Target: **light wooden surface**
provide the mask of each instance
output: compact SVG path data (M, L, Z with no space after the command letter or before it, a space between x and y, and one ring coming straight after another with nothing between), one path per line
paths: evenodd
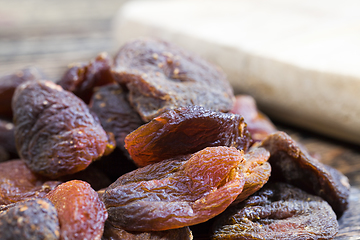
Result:
M79 0L75 1L67 0L59 1L37 0L0 0L0 75L12 72L30 65L41 68L50 80L56 80L61 77L68 64L78 61L87 61L93 58L100 52L106 51L113 55L117 52L117 47L113 40L112 24L114 16L125 1L111 0L98 1L94 0ZM352 191L350 208L340 221L342 227L337 239L360 239L360 152L358 146L334 140L300 129L288 126L278 125L281 130L285 130L293 137L305 145L311 152L322 156L323 162L333 166L349 177Z

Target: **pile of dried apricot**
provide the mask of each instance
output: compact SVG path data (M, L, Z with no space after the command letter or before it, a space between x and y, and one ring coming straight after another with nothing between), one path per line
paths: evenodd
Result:
M125 44L112 60L107 53L102 53L88 63L73 63L58 82L47 81L39 69L26 69L0 78L0 239L97 239L110 240L123 239L182 240L198 238L207 239L332 239L338 232L338 219L347 208L349 193L348 179L338 171L322 163L284 132L278 131L268 118L257 109L254 99L244 95L234 95L224 73L217 67L199 57L165 41L147 38L140 38Z

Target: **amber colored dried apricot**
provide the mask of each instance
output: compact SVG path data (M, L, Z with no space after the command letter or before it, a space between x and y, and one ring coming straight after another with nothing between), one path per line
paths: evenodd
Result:
M216 111L228 112L232 106L234 98L232 87L227 80L225 74L217 67L196 55L167 42L149 38L139 38L125 44L120 50L115 58L115 66L113 71L116 81L129 89L129 100L146 123L162 113L175 108L193 105L198 105Z
M48 199L39 199L32 199L8 205L6 210L2 211L0 209L0 239L5 240L36 240L40 239L49 240L58 240L60 236L59 222L56 209Z
M114 226L122 228L128 231L158 231L184 227L206 221L222 212L232 203L242 190L244 184L244 180L240 173L236 171L237 166L243 161L243 152L231 147L208 147L192 155L188 161L175 160L163 161L140 168L122 176L114 183L108 187L102 197L109 214L109 220Z
M61 86L66 90L72 92L86 103L89 103L94 91L95 87L97 87L112 83L116 83L110 70L112 66L112 60L109 55L105 52L99 54L96 58L92 60L88 63L75 63L70 65L68 69L65 73L63 77L56 83Z
M62 182L56 181L50 181L34 173L28 168L23 160L11 160L6 162L0 163L0 204L8 204L20 201L26 199L36 197L43 197Z
M109 146L108 136L99 123L90 112L86 104L72 93L64 90L58 85L49 81L31 81L23 84L18 87L14 95L12 104L14 111L15 138L18 151L21 158L25 160L32 171L48 177L54 178L73 173L83 170L93 161L101 157Z
M172 229L163 231L139 232L130 232L120 228L114 226L108 221L106 221L105 224L104 234L103 235L102 240L193 240L193 237L189 227L185 227L176 229Z
M171 110L162 114L154 119L150 122L140 127L128 135L125 139L125 146L135 163L139 166L145 166L152 163L182 155L190 154L210 146L231 146L245 151L251 143L251 138L243 118L236 114L216 112L197 106L189 106Z
M107 213L104 204L100 199L98 195L91 187L88 183L78 180L74 180L62 184L47 194L46 196L54 205L58 213L60 225L60 239L82 240L87 239L96 240L100 240L103 233L105 221L107 217Z
M240 194L232 204L233 205L238 203L244 200L249 196L259 190L269 179L271 172L271 165L267 162L271 154L264 148L252 148L244 156L245 162L239 165L239 171L243 171L245 182L243 190Z
M257 142L262 140L268 135L277 131L275 126L266 115L259 111L256 105L255 99L248 95L236 95L234 104L231 113L238 114L244 117L246 123L253 140Z
M300 188L312 194L320 196L328 202L334 210L337 215L341 216L343 212L347 209L348 203L348 199L350 192L350 186L347 177L336 170L331 170L315 158L314 158L288 135L284 132L278 132L270 135L262 141L261 146L267 149L270 153L270 157L269 162L272 168L272 174L273 178L279 181L284 181Z
M283 183L271 183L266 185L261 190L253 195L243 202L233 207L228 208L225 212L221 214L214 224L214 229L213 240L238 239L278 239L297 240L320 239L332 239L338 232L338 225L335 214L329 204L321 198L317 196L311 195L293 186Z

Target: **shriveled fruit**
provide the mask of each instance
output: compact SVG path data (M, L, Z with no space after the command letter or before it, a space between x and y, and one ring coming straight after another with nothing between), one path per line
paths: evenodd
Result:
M96 58L88 63L77 63L70 65L68 69L64 75L58 83L64 89L72 92L80 98L86 103L89 103L94 91L95 87L101 86L115 82L114 78L110 70L112 66L112 61L110 57L107 53L104 52L99 54Z
M248 95L236 95L234 104L231 112L243 116L247 125L248 129L251 134L253 140L257 142L262 140L268 135L277 131L276 127L274 125L267 116L260 112L258 109L254 98Z
M163 231L141 232L129 232L123 229L114 226L108 221L106 221L105 224L104 234L103 235L102 240L192 240L193 238L192 234L189 227L185 227L177 229L172 229Z
M264 148L252 148L245 154L244 159L245 159L244 163L239 165L239 171L243 172L244 176L245 182L243 190L240 194L232 204L233 205L238 203L244 200L249 196L259 190L269 179L271 172L271 165L267 162L271 154Z
M87 239L92 240L100 240L104 229L104 224L107 217L106 209L103 203L99 198L98 194L94 191L88 183L78 180L74 180L62 184L46 195L46 196L54 205L58 213L60 224L60 239L83 240Z
M12 160L6 162L0 163L0 204L8 204L18 202L25 199L37 197L43 197L62 182L56 181L50 181L34 173L28 168L23 160Z
M109 146L108 137L98 121L96 121L85 103L70 92L64 90L58 85L49 81L31 81L23 84L18 87L15 92L12 104L14 112L15 136L16 143L19 154L27 163L34 172L53 178L83 170L93 161L102 156Z
M59 222L56 210L52 203L47 199L33 199L24 201L9 205L6 210L0 211L0 239L5 240L36 240L40 239L53 240L58 240L60 235Z
M11 101L16 88L21 84L28 81L44 79L44 75L41 70L33 67L29 67L31 68L26 68L18 71L14 73L3 76L0 79L0 118L4 118L10 120L12 119L12 115L13 113L11 105Z
M178 228L203 222L217 215L226 209L242 190L244 183L243 176L236 171L236 167L243 161L243 153L232 147L209 147L196 153L187 161L175 160L164 161L149 165L122 176L114 183L108 187L102 197L109 214L109 221L115 226L130 231L157 231Z
M272 176L278 180L287 182L304 190L321 197L327 201L332 207L338 216L341 216L343 212L347 209L348 203L348 199L350 192L350 186L347 177L336 170L327 170L331 167L327 167L309 154L306 150L302 149L291 137L284 132L276 132L276 133L269 135L260 145L270 151L270 157L269 162L272 168Z
M235 114L216 112L197 106L189 106L168 111L157 117L150 122L140 127L128 135L125 139L125 146L135 163L139 166L145 166L152 163L182 155L194 153L206 147L219 146L231 146L245 151L251 143L251 138L243 118Z
M212 238L213 240L238 239L281 239L292 240L331 239L338 233L338 224L335 214L329 204L321 198L317 196L311 195L299 189L284 183L271 183L264 186L261 190L250 197L242 203L236 206L228 208L225 212L221 214L214 224L214 232Z
M148 121L166 111L176 108L191 105L199 105L212 110L228 112L232 106L234 98L233 91L223 72L218 68L198 56L184 50L167 42L159 40L147 38L141 38L133 41L129 42L122 47L115 58L115 66L113 71L116 81L125 86L129 89L130 95L129 99L144 121Z
M111 132L114 134L116 141L116 146L120 148L123 152L127 153L124 146L124 140L127 135L136 129L140 126L144 124L137 112L131 106L127 99L127 93L117 84L111 84L101 87L97 88L97 89L91 100L90 105L90 109L98 116L101 123L105 131Z

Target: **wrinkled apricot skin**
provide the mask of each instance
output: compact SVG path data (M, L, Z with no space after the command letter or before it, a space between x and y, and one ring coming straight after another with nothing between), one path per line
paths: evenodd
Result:
M299 189L284 183L271 183L266 185L260 191L251 196L242 203L228 209L215 221L213 229L214 233L212 237L213 240L254 239L281 239L290 240L331 239L337 234L339 226L335 214L329 204L321 198L317 196L311 195Z
M116 141L116 146L120 148L124 153L127 153L124 146L124 140L127 135L145 123L141 119L137 112L131 106L127 99L127 93L117 84L111 84L101 87L97 88L97 90L93 96L90 103L90 108L98 117L105 131L113 133L115 137Z
M109 146L108 136L90 112L86 104L80 99L71 93L62 89L59 85L49 81L31 81L20 85L16 90L13 100L12 105L14 112L15 138L18 151L21 158L25 160L30 168L35 172L48 177L54 178L83 170L93 161L101 157Z
M177 229L173 229L162 231L140 232L130 232L123 230L125 229L118 228L114 226L108 221L106 221L105 224L104 234L103 235L102 240L193 240L193 237L189 227L185 227Z
M150 122L140 127L128 135L125 139L125 146L136 165L141 167L152 163L182 155L194 153L206 147L217 146L231 146L246 151L251 143L251 138L244 121L239 115L211 111L198 106L189 106L168 111L157 117Z
M226 209L235 199L242 190L244 183L243 177L236 171L236 167L243 161L243 152L239 151L234 148L222 147L210 147L193 154L188 161L174 160L164 161L149 165L122 176L114 183L108 187L102 197L109 214L109 220L114 226L122 228L128 231L158 231L179 228L203 222L217 215Z
M60 236L60 231L59 222L56 210L52 203L47 199L32 199L8 205L6 210L0 211L0 239L5 240L35 240L39 239L54 240L58 240Z
M62 184L46 195L46 196L54 205L58 213L60 225L60 239L65 240L69 239L70 240L100 240L103 233L105 221L107 217L107 212L103 202L100 199L98 195L91 187L88 183L78 180L74 180Z
M0 205L3 204L5 205L21 201L26 199L38 197L40 198L45 196L49 192L54 189L58 185L62 183L58 181L48 181L48 179L42 177L34 173L28 168L23 160L11 160L6 162L0 163Z
M257 191L262 188L264 184L268 181L271 174L271 165L267 162L270 156L270 154L266 149L258 147L260 148L252 148L245 154L244 158L245 160L243 164L239 165L238 169L244 174L245 184L243 190L240 194L232 204L233 205L238 203L244 200L249 196Z
M88 63L78 63L70 65L68 69L58 83L64 89L72 92L86 103L88 104L93 94L95 88L101 86L113 83L115 83L114 78L110 70L112 66L112 61L110 57L107 53L104 52L99 54L96 58L92 60Z
M331 167L327 167L309 154L303 149L288 135L284 132L279 131L270 135L262 141L261 146L267 149L270 153L270 157L269 162L272 168L272 176L279 181L284 181L300 188L312 194L320 196L328 202L334 210L339 218L347 208L348 204L348 199L350 192L350 186L347 177L335 169L330 170Z
M145 122L147 122L165 112L172 109L192 105L198 105L212 110L225 112L230 111L234 99L233 90L224 73L218 68L198 56L184 50L176 46L164 41L148 38L140 38L126 43L120 50L116 56L113 71L115 79L118 83L126 87L129 91L129 101L135 108Z

